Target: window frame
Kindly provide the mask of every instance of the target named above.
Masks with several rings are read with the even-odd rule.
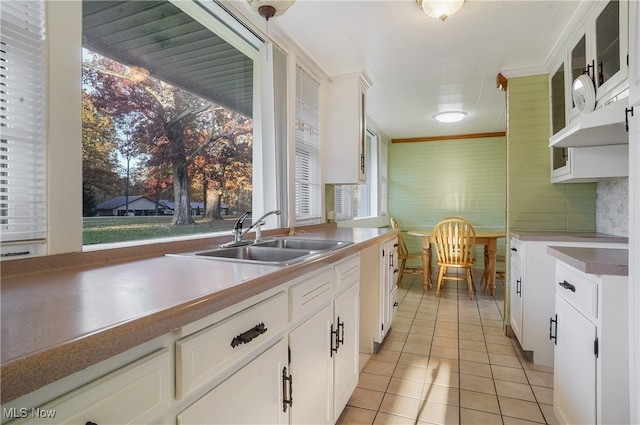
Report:
[[[81,79],[82,19],[82,2],[46,2],[47,42],[47,80],[56,83],[48,86],[47,101],[48,130],[47,135],[47,165],[48,193],[47,218],[48,226],[47,243],[40,255],[44,255],[123,248],[190,239],[195,237],[179,237],[168,239],[151,239],[120,243],[91,245],[83,246],[82,199],[81,181],[82,171],[81,110],[82,106],[80,85]],[[263,41],[257,34],[238,22],[235,17],[228,15],[229,23],[218,22],[220,30],[234,37],[243,32],[254,37],[258,46],[254,80],[259,82],[254,93],[254,109],[260,114],[261,105],[272,100],[273,93],[264,88],[264,83],[261,79],[267,74]],[[171,1],[197,19],[209,15],[213,12],[230,13],[215,2],[191,2]],[[257,146],[265,139],[268,145],[261,148],[275,151],[275,143],[269,133],[275,125],[254,114],[254,141]],[[254,182],[260,182],[265,189],[274,188],[277,178],[275,164],[261,165],[260,178],[255,175],[258,171],[254,169]],[[259,205],[254,202],[254,214],[258,214],[261,210],[274,209],[277,199],[266,200],[267,195],[260,192]],[[270,217],[269,227],[276,227],[280,224],[279,217]],[[221,235],[225,233],[208,234],[204,233],[196,236],[202,238]],[[261,190],[254,184],[254,196]],[[60,108],[63,103],[66,107]]]

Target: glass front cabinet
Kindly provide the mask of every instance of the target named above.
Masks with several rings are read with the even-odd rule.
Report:
[[[624,90],[628,76],[628,66],[627,62],[628,50],[628,0],[613,0],[606,2],[593,2],[594,8],[580,30],[576,32],[576,37],[569,42],[568,67],[571,71],[571,78],[569,82],[569,88],[578,76],[585,74],[589,76],[595,86],[597,107],[618,95]],[[576,116],[578,112],[571,101],[571,117]],[[571,89],[567,94],[571,96]]]
[[[550,137],[556,139],[564,137],[563,133],[572,133],[572,121],[576,121],[576,126],[591,111],[581,113],[573,100],[573,82],[582,75],[588,75],[593,85],[595,93],[595,110],[608,105],[628,96],[628,63],[629,27],[628,22],[629,0],[611,0],[608,1],[589,2],[589,9],[584,12],[585,18],[565,40],[561,54],[557,56],[549,76],[550,118]],[[623,176],[626,172],[616,165],[627,156],[628,147],[624,148],[618,145],[613,145],[607,150],[600,146],[588,147],[574,147],[570,144],[565,144],[559,148],[554,141],[550,147],[551,179],[553,183],[577,181],[597,181],[602,178]],[[616,160],[608,167],[610,171],[596,170],[592,179],[587,171],[579,178],[575,178],[572,174],[582,161],[580,157],[599,158],[597,162],[603,165],[607,163],[607,159],[600,156],[604,153],[605,157],[615,151]],[[589,160],[590,166],[593,166],[593,161]]]

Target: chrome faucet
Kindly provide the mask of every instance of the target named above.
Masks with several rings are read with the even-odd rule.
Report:
[[[232,230],[232,234],[233,238],[232,242],[222,245],[227,247],[232,246],[241,245],[249,243],[242,240],[242,237],[253,228],[256,228],[256,237],[254,242],[257,242],[261,240],[261,226],[265,224],[265,218],[271,215],[280,215],[282,211],[278,210],[273,210],[266,213],[247,228],[243,230],[243,224],[245,220],[251,213],[250,211],[243,214],[236,222]]]

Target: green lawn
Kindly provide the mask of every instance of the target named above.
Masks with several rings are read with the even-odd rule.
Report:
[[[196,224],[184,226],[171,226],[171,216],[161,217],[149,216],[151,217],[89,217],[83,219],[83,245],[126,241],[167,237],[225,231],[231,231],[236,219],[206,221],[196,218]]]

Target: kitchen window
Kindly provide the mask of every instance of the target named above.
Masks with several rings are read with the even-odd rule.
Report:
[[[47,230],[46,173],[46,111],[45,26],[44,1],[13,1],[0,3],[0,123],[0,229],[2,234],[1,257],[43,254]]]
[[[236,29],[230,30],[228,17],[214,4],[158,1],[114,1],[100,2],[84,1],[83,7],[83,208],[85,216],[116,216],[107,225],[126,223],[122,238],[138,239],[135,226],[141,226],[140,239],[229,230],[237,216],[246,211],[260,211],[261,205],[254,205],[253,193],[268,184],[263,175],[254,177],[252,163],[262,160],[263,149],[253,149],[262,139],[254,136],[253,116],[258,110],[254,82],[261,66],[260,51],[263,42],[249,33],[239,37]],[[105,217],[85,218],[84,244],[111,242],[114,232],[102,232],[94,225]]]

